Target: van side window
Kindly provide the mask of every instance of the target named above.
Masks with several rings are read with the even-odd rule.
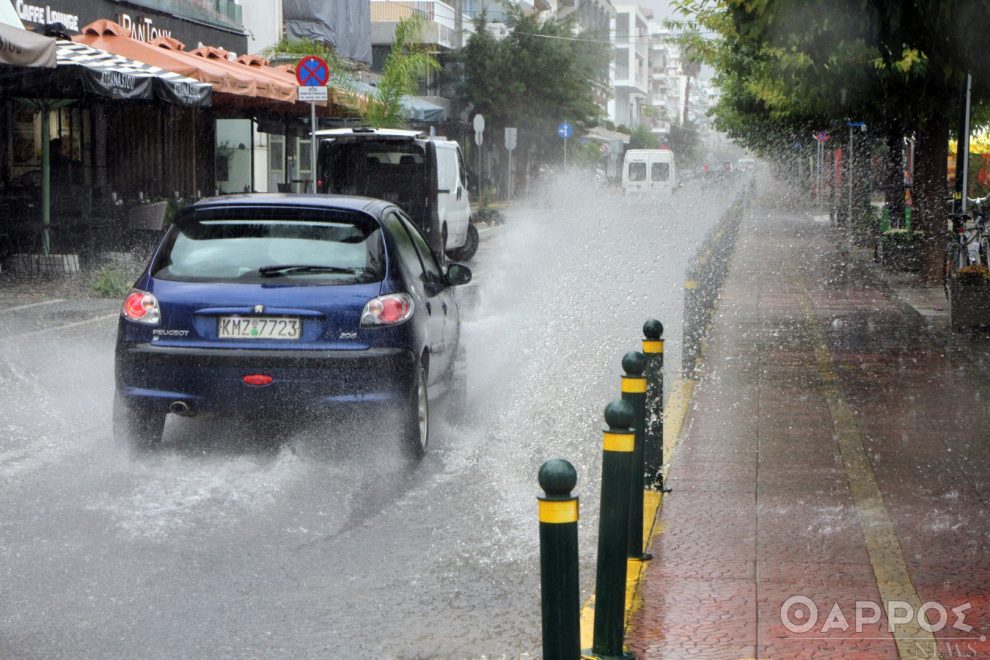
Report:
[[[646,180],[646,162],[630,162],[628,166],[628,177],[629,181],[638,182]]]
[[[656,162],[652,164],[652,171],[651,173],[652,181],[657,182],[665,182],[669,180],[670,172],[670,164],[665,162]]]
[[[466,173],[466,169],[464,165],[462,151],[461,153],[460,147],[456,149],[457,156],[457,160],[459,177],[461,184],[465,189],[468,185]]]

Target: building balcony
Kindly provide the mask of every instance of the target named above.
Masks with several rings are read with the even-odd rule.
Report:
[[[449,4],[436,0],[403,0],[402,4],[387,0],[371,0],[372,43],[376,45],[392,43],[397,22],[417,14],[424,18],[424,28],[420,39],[420,43],[447,49],[457,48],[457,29],[454,8]],[[463,18],[462,23],[463,39],[465,40],[474,32],[473,24],[469,18]]]

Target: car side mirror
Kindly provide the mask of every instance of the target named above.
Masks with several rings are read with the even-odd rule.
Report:
[[[472,272],[468,267],[458,263],[453,263],[448,268],[446,275],[447,283],[452,286],[462,285],[470,282],[472,278]]]

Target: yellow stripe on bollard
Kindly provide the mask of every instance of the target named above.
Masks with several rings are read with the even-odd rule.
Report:
[[[561,501],[545,500],[539,500],[539,522],[552,524],[573,523],[578,521],[579,512],[577,499]]]
[[[664,354],[664,340],[643,340],[642,343],[643,352],[649,354]]]
[[[645,393],[647,390],[647,379],[644,377],[638,377],[622,376],[621,381],[621,392],[626,393]]]
[[[614,433],[606,431],[604,434],[603,447],[604,451],[615,452],[625,452],[630,453],[634,451],[635,441],[635,433]]]

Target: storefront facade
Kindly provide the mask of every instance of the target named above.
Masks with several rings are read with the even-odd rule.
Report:
[[[157,7],[166,4],[159,1],[131,1],[124,3],[111,0],[13,0],[14,8],[27,29],[38,30],[47,23],[62,23],[70,34],[77,34],[85,26],[98,19],[109,19],[131,30],[132,36],[142,41],[149,41],[161,37],[170,37],[183,42],[189,50],[206,45],[219,47],[236,54],[247,53],[247,35],[239,24],[217,12],[209,12],[189,2],[188,16],[174,15]]]

